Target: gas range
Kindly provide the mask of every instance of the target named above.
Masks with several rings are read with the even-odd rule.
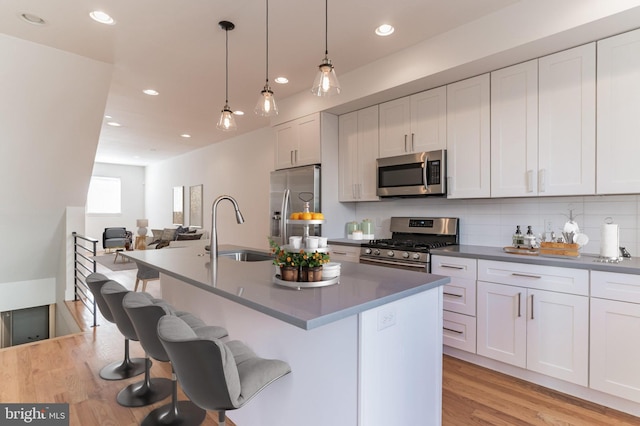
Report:
[[[388,239],[372,240],[368,243],[362,245],[360,257],[360,263],[373,264],[398,268],[419,270],[430,272],[430,251],[435,248],[458,244],[459,234],[459,218],[407,217],[392,217],[390,227],[392,238]]]

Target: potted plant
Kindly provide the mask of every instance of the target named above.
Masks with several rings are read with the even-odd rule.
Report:
[[[285,281],[298,281],[301,257],[299,253],[295,253],[289,252],[283,249],[269,237],[270,248],[274,256],[273,264],[280,268],[280,276]]]
[[[300,280],[309,282],[320,281],[322,280],[322,265],[329,262],[330,259],[328,254],[316,252],[312,253],[307,253],[301,250],[300,257]]]

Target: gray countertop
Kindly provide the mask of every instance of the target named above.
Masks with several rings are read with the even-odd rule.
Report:
[[[357,240],[345,238],[329,238],[328,240],[328,244],[340,245],[355,246],[359,247],[369,242],[369,240]]]
[[[606,263],[598,262],[598,255],[583,254],[577,258],[567,258],[549,257],[537,255],[524,255],[507,253],[500,247],[473,246],[467,245],[460,245],[430,250],[433,255],[442,255],[449,256],[513,262],[551,266],[568,267],[572,268],[624,273],[633,274],[640,274],[640,258],[636,257],[629,259],[625,259],[618,263]]]
[[[337,285],[299,290],[274,284],[275,267],[270,261],[240,262],[224,257],[219,257],[215,274],[210,266],[210,259],[201,246],[180,248],[169,248],[123,252],[124,256],[157,269],[163,273],[207,291],[304,329],[312,329],[359,313],[448,283],[450,278],[431,274],[346,262],[342,262],[340,281]],[[259,250],[230,245],[220,245],[220,253],[229,252],[245,249],[255,251]]]

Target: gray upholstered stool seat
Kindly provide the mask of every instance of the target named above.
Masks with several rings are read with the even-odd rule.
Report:
[[[164,348],[158,338],[157,329],[160,318],[166,315],[174,315],[180,318],[189,325],[190,329],[196,330],[196,334],[216,339],[229,335],[223,327],[208,326],[201,320],[193,315],[185,312],[177,311],[165,301],[160,299],[150,299],[146,293],[129,292],[123,299],[123,306],[130,318],[141,344],[148,355],[159,361],[169,362],[169,358]],[[177,383],[174,373],[173,378],[172,402],[168,404],[153,410],[143,420],[142,425],[198,425],[202,423],[206,415],[206,411],[189,401],[177,401]]]
[[[137,291],[141,280],[143,285],[142,288],[142,292],[146,291],[146,288],[148,281],[157,280],[159,279],[159,272],[158,270],[145,265],[141,263],[137,262],[137,266],[138,270],[136,276],[136,283],[135,281],[134,291]]]
[[[169,396],[172,390],[172,381],[165,378],[150,378],[151,360],[148,355],[145,358],[145,375],[142,381],[129,385],[119,392],[116,399],[120,405],[128,407],[136,407],[149,405],[159,401]],[[139,341],[139,339],[129,317],[125,311],[122,302],[126,294],[131,292],[120,284],[114,281],[109,281],[102,286],[101,292],[112,313],[118,328],[123,335],[131,340]],[[144,293],[140,293],[151,299],[151,295]]]
[[[145,369],[145,362],[144,358],[138,358],[130,359],[129,350],[129,339],[125,337],[124,358],[122,362],[114,362],[102,368],[99,374],[101,378],[108,380],[119,380],[134,377],[143,373]],[[115,323],[115,321],[109,307],[101,294],[101,287],[111,279],[102,274],[98,273],[93,273],[87,276],[86,281],[89,288],[92,293],[97,306],[102,316],[111,323]]]
[[[158,337],[166,350],[179,381],[186,395],[196,404],[204,409],[219,411],[219,425],[225,425],[226,411],[240,408],[259,392],[274,381],[290,372],[290,367],[285,361],[260,358],[247,346],[239,341],[231,341],[226,343],[221,340],[201,337],[183,320],[176,316],[167,315],[161,318],[158,324]]]

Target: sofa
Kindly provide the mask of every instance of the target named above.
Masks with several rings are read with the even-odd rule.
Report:
[[[132,242],[132,232],[128,231],[123,227],[109,227],[104,230],[102,237],[103,245],[103,249],[108,251],[112,249],[130,249]]]
[[[208,233],[206,230],[199,228],[190,229],[189,227],[182,227],[180,226],[176,228],[152,229],[153,237],[147,237],[147,249],[159,249],[170,246],[175,246],[174,242],[182,242],[199,241],[208,239]],[[182,247],[182,243],[177,245]]]

